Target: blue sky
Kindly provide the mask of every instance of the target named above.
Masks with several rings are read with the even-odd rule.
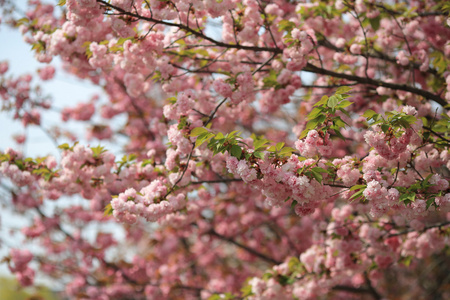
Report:
[[[34,79],[32,83],[41,85],[44,95],[50,95],[53,100],[54,107],[58,108],[62,108],[66,106],[74,106],[77,102],[89,100],[94,93],[101,94],[101,89],[85,81],[80,80],[61,71],[61,61],[58,59],[54,59],[51,64],[56,67],[57,71],[54,79],[48,82],[39,82],[36,71],[46,65],[38,62],[35,58],[30,45],[24,42],[22,36],[17,30],[1,25],[0,28],[0,40],[3,44],[0,48],[0,61],[8,60],[10,68],[9,73],[16,76],[28,73],[33,75]],[[12,113],[0,111],[0,150],[10,147],[17,148],[17,145],[11,137],[14,134],[27,134],[27,142],[23,150],[27,156],[44,156],[50,154],[58,156],[58,152],[55,148],[54,144],[44,132],[35,126],[31,126],[25,130],[19,121],[12,120]],[[42,115],[42,123],[44,128],[49,128],[56,125],[62,125],[80,131],[82,127],[71,124],[62,124],[60,117],[56,112],[48,112]],[[26,1],[20,0],[15,2],[23,11]]]
[[[36,61],[30,45],[24,42],[20,33],[16,30],[0,24],[0,61],[9,61],[8,77],[11,73],[14,77],[28,73],[33,75],[32,85],[38,84],[42,87],[44,95],[50,95],[56,108],[62,108],[68,106],[75,106],[77,102],[87,101],[95,94],[101,94],[101,89],[85,81],[80,80],[66,73],[61,70],[61,62],[58,58],[53,60],[52,64],[57,70],[54,80],[46,82],[39,81],[36,71],[46,65]],[[60,152],[46,134],[35,125],[25,129],[20,122],[12,119],[13,113],[0,110],[0,152],[9,147],[22,150],[26,156],[32,157],[52,155],[58,158]],[[13,234],[10,230],[15,230],[21,228],[29,223],[31,211],[24,216],[15,214],[8,208],[9,196],[4,190],[0,190],[0,194],[2,210],[0,214],[0,259],[9,252],[9,248],[23,248],[23,236],[19,233]],[[48,128],[57,125],[74,130],[81,134],[83,126],[72,123],[63,123],[58,113],[50,111],[41,116],[43,127]],[[50,212],[57,206],[66,206],[70,204],[86,204],[87,202],[80,198],[76,199],[71,198],[56,202],[46,203],[45,211]],[[26,133],[27,141],[23,148],[19,147],[12,138],[12,135]],[[16,0],[15,3],[24,11],[27,0]],[[10,274],[5,264],[0,264],[0,274]],[[39,251],[36,245],[31,245],[32,250]],[[93,236],[96,230],[90,230]],[[82,144],[87,142],[81,140]],[[27,248],[31,247],[28,243]]]

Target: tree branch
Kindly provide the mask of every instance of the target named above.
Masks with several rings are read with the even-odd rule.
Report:
[[[260,258],[270,263],[278,265],[282,263],[282,262],[276,260],[268,256],[238,242],[231,238],[222,235],[218,233],[213,229],[212,229],[207,233],[218,238],[222,240],[227,241],[231,243],[240,248],[245,250],[251,254]]]
[[[308,63],[303,71],[340,78],[349,80],[364,84],[367,84],[379,87],[386,87],[395,90],[400,90],[412,93],[434,101],[442,106],[446,106],[447,104],[445,100],[439,96],[428,91],[406,85],[407,84],[400,84],[390,83],[379,80],[342,73],[340,73],[318,67]]]

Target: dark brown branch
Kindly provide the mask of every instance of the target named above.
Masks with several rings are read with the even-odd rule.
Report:
[[[444,227],[448,225],[450,225],[450,221],[446,221],[448,222],[445,222],[428,226],[427,226],[421,231],[424,232],[430,229],[435,228],[439,228]],[[411,229],[400,232],[390,234],[386,237],[391,237],[403,235],[407,234],[416,230]]]
[[[371,51],[364,54],[364,56],[368,56],[369,58],[373,58],[383,60],[387,62],[394,63],[398,67],[404,68],[407,69],[403,66],[399,65],[397,65],[397,61],[396,58],[388,56],[388,55],[375,49],[369,49],[373,51]],[[322,38],[318,41],[318,45],[322,46],[331,50],[338,52],[345,52],[345,49],[337,47],[331,43],[323,36],[320,37]],[[420,71],[423,73],[433,74],[433,75],[437,76],[439,75],[437,71],[437,70],[430,68],[425,72]],[[421,65],[416,63],[411,62],[410,65],[411,66],[416,70],[420,70]],[[353,56],[361,56],[361,54],[347,53]]]
[[[364,272],[364,276],[366,283],[367,284],[369,293],[375,298],[373,299],[379,300],[383,298],[375,289],[372,284],[369,277],[368,276],[367,272]]]
[[[434,135],[440,138],[445,141],[450,143],[450,140],[444,137],[438,133],[437,133],[430,128],[431,127],[423,126],[423,128],[429,131]]]
[[[387,188],[390,188],[396,183],[400,167],[399,161],[397,164],[397,168],[394,180],[393,183]]]
[[[332,290],[338,291],[342,291],[354,293],[359,294],[366,294],[371,292],[367,289],[363,288],[357,288],[349,286],[341,285],[337,285],[333,287],[332,286]]]
[[[363,84],[367,84],[379,87],[384,87],[389,88],[395,90],[400,90],[412,93],[434,101],[444,107],[447,105],[446,101],[439,96],[428,91],[406,85],[407,84],[396,84],[382,81],[365,77],[361,77],[354,75],[340,73],[318,67],[308,63],[306,67],[302,71],[310,72],[318,74],[331,76],[333,77],[345,79]]]
[[[176,27],[182,30],[189,32],[198,37],[208,41],[214,44],[219,47],[223,47],[227,48],[248,50],[253,51],[264,51],[271,52],[282,53],[281,49],[267,47],[249,46],[233,44],[229,44],[222,42],[216,40],[203,34],[202,32],[199,32],[183,24],[173,23],[161,20],[154,19],[153,17],[146,17],[135,13],[129,12],[121,8],[111,4],[103,0],[97,0],[98,2],[103,4],[105,7],[114,9],[124,15],[155,23],[164,25],[172,27]]]
[[[242,179],[238,179],[232,178],[234,179],[223,179],[213,180],[195,181],[191,182],[191,184],[209,184],[220,183],[235,182],[239,182],[243,181]]]
[[[222,235],[218,233],[213,229],[211,229],[208,233],[211,235],[216,237],[222,240],[227,241],[231,243],[240,248],[245,250],[251,254],[264,260],[270,263],[278,265],[282,263],[282,262],[276,260],[268,256],[238,242],[231,238]]]

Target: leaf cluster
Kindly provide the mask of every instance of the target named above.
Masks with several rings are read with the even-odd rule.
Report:
[[[404,133],[403,129],[407,129],[418,120],[416,117],[409,115],[403,112],[395,112],[397,111],[386,112],[384,116],[373,111],[369,109],[364,112],[363,116],[369,122],[370,126],[380,125],[381,129],[384,133],[388,135],[392,135],[398,137]]]
[[[305,129],[300,135],[299,139],[305,138],[309,131],[314,129],[319,130],[325,133],[331,129],[341,139],[345,140],[344,136],[339,131],[349,125],[340,117],[335,115],[338,110],[350,117],[349,113],[344,109],[352,104],[352,102],[345,100],[351,96],[346,93],[352,89],[347,86],[342,86],[336,90],[335,94],[330,97],[326,96],[323,96],[320,101],[313,106],[315,108],[307,115],[308,122]]]
[[[49,181],[53,178],[59,176],[59,170],[53,170],[48,168],[45,164],[47,157],[29,158],[20,159],[16,158],[12,158],[9,154],[0,154],[0,163],[4,162],[8,162],[15,165],[22,171],[28,171],[32,174],[43,178],[47,181]]]
[[[273,88],[276,90],[287,87],[285,86],[287,85],[281,85],[277,80],[277,72],[274,70],[270,70],[269,75],[263,78],[263,87],[266,88]]]
[[[420,193],[421,198],[425,198],[427,210],[431,205],[438,207],[435,201],[436,197],[442,196],[442,191],[437,193],[429,193],[429,188],[435,185],[429,182],[433,174],[430,174],[424,179],[416,182],[408,187],[394,187],[399,191],[400,195],[399,201],[404,203],[405,206],[415,202]]]
[[[117,162],[118,164],[118,168],[116,172],[118,174],[120,173],[122,168],[125,167],[129,167],[131,162],[137,159],[137,155],[133,154],[128,154],[130,155],[124,155],[121,160],[122,161]]]
[[[247,160],[254,158],[264,159],[264,151],[269,152],[269,158],[280,159],[291,156],[295,149],[285,146],[285,142],[281,142],[271,145],[273,142],[262,137],[258,137],[252,133],[251,137],[253,140],[254,151],[248,151],[244,146],[248,146],[242,139],[239,131],[234,131],[225,135],[221,132],[215,133],[203,127],[197,127],[192,130],[190,136],[193,137],[198,137],[195,143],[195,147],[198,147],[208,141],[207,148],[213,151],[214,155],[228,151],[230,155],[240,160],[243,156]]]
[[[350,188],[350,191],[356,191],[350,198],[350,200],[365,200],[363,193],[367,187],[367,185],[355,185]]]
[[[330,174],[330,171],[322,168],[314,166],[317,164],[312,164],[310,165],[306,165],[302,168],[297,170],[298,175],[304,175],[311,179],[314,179],[320,183],[322,183],[323,177],[322,173],[323,174]]]
[[[203,127],[196,127],[191,132],[191,137],[198,137],[195,143],[195,147],[198,147],[207,141],[208,141],[207,147],[212,151],[214,155],[227,151],[233,156],[238,159],[242,158],[243,148],[237,144],[244,144],[240,139],[240,131],[234,131],[224,135],[220,132],[216,134]]]

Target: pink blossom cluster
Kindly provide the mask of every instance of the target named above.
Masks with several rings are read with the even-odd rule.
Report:
[[[308,157],[312,157],[319,153],[326,156],[331,154],[332,149],[331,142],[329,139],[329,135],[328,133],[322,136],[315,130],[310,130],[307,135],[306,140],[298,140],[295,142],[295,146],[302,156]]]
[[[175,120],[179,118],[180,116],[184,116],[188,115],[190,110],[195,107],[195,94],[192,90],[188,90],[184,92],[183,92],[178,95],[177,100],[175,104],[169,104],[164,106],[164,116],[169,119]]]
[[[400,154],[401,154],[407,150],[407,147],[410,142],[413,131],[412,129],[406,129],[404,133],[399,137],[389,137],[384,133],[380,131],[367,131],[364,137],[366,141],[370,146],[375,148],[379,155],[388,160],[398,159]]]
[[[52,66],[47,66],[39,70],[39,76],[42,80],[46,81],[47,80],[51,80],[54,76],[55,72],[55,68]]]
[[[236,175],[240,177],[245,181],[243,182],[249,183],[257,179],[257,173],[255,169],[254,168],[250,168],[246,160],[242,160],[238,161],[235,157],[230,156],[227,160],[227,168],[229,172]]]
[[[6,61],[1,61],[0,64],[0,75],[3,75],[8,71],[9,67],[9,63]]]
[[[20,284],[24,286],[28,286],[32,285],[34,280],[35,274],[34,270],[28,266],[29,262],[33,259],[33,255],[29,250],[25,249],[22,250],[18,249],[11,249],[10,253],[11,259],[14,265],[13,266],[9,265],[9,269],[11,272],[16,274],[16,277]]]
[[[189,153],[192,147],[192,143],[190,141],[181,130],[179,130],[177,125],[175,124],[171,126],[167,132],[168,138],[170,142],[171,142],[173,146],[176,146],[177,152],[182,153],[180,154],[185,154]]]
[[[95,125],[90,128],[90,129],[86,134],[86,140],[90,140],[94,138],[100,140],[106,140],[110,139],[113,135],[113,132],[109,125]]]
[[[272,88],[268,90],[263,92],[261,99],[259,102],[261,106],[261,112],[266,113],[273,112],[279,109],[282,105],[290,102],[292,97],[296,90],[300,88],[302,84],[299,76],[290,70],[283,68],[280,72],[277,78],[277,83],[281,86],[278,88]],[[271,65],[279,69],[277,62]]]
[[[231,97],[231,96],[233,92],[232,87],[221,78],[217,79],[216,79],[213,84],[213,87],[217,93],[224,97]]]
[[[307,62],[306,57],[313,49],[314,45],[311,35],[306,31],[302,31],[296,28],[292,30],[291,35],[294,40],[294,45],[285,49],[283,54],[288,61],[287,68],[292,71],[296,71],[300,70],[305,66]]]
[[[133,189],[131,188],[120,194],[110,202],[113,209],[113,215],[118,221],[132,224],[136,223],[138,217],[142,217],[151,222],[156,221],[164,216],[169,214],[182,208],[185,206],[185,195],[181,194],[175,195],[169,195],[167,199],[163,199],[167,193],[167,188],[161,181],[155,180],[145,187],[138,193]]]
[[[255,188],[260,189],[262,194],[266,197],[266,203],[270,206],[281,206],[289,199],[297,202],[294,209],[297,214],[301,216],[307,215],[313,213],[316,208],[320,206],[321,202],[329,196],[331,191],[329,187],[321,185],[320,183],[303,175],[298,175],[296,171],[315,162],[313,160],[299,161],[297,157],[293,154],[285,164],[279,167],[271,163],[267,156],[258,162],[259,167],[262,179],[258,180],[258,173],[255,168],[251,168],[245,160],[238,161],[234,156],[227,159],[227,167],[229,172],[243,179],[244,182],[251,183]],[[319,189],[321,197],[316,196]]]
[[[93,115],[95,112],[95,108],[94,104],[89,102],[90,103],[79,103],[73,108],[66,107],[62,112],[62,120],[65,121],[72,119],[80,121],[85,121],[90,120]]]
[[[254,86],[252,74],[247,71],[241,74],[237,75],[236,80],[235,88],[230,97],[231,102],[234,104],[238,104],[242,102],[247,103],[254,101]]]
[[[33,87],[31,83],[33,79],[32,75],[28,74],[15,77],[13,76],[7,76],[7,72],[9,67],[7,62],[2,62],[0,66],[0,98],[2,100],[2,109],[4,110],[13,112],[13,118],[21,121],[24,127],[31,125],[40,125],[41,121],[41,116],[42,110],[46,110],[51,106],[48,98],[42,96],[41,90],[39,86]]]
[[[351,157],[345,157],[342,159],[337,159],[333,160],[333,164],[336,165],[341,165],[336,173],[342,180],[343,182],[346,186],[350,186],[355,185],[360,178],[361,174],[359,170],[351,160]]]
[[[0,171],[2,175],[7,177],[15,184],[19,186],[24,186],[32,183],[33,181],[32,174],[26,170],[22,171],[17,165],[13,163],[14,159],[21,159],[22,155],[20,152],[16,151],[11,148],[7,148],[4,153],[10,157],[10,161],[5,161],[1,163],[0,167]]]
[[[94,198],[96,193],[96,184],[107,185],[112,184],[116,176],[111,172],[114,166],[115,157],[112,153],[107,151],[98,156],[94,156],[92,149],[79,144],[73,146],[73,150],[67,150],[63,152],[60,164],[63,169],[58,172],[58,176],[49,181],[41,181],[40,184],[45,190],[45,194],[52,199],[58,199],[63,194],[72,194],[81,193],[85,198],[90,199]],[[48,164],[49,168],[55,168],[57,161],[49,159]]]

